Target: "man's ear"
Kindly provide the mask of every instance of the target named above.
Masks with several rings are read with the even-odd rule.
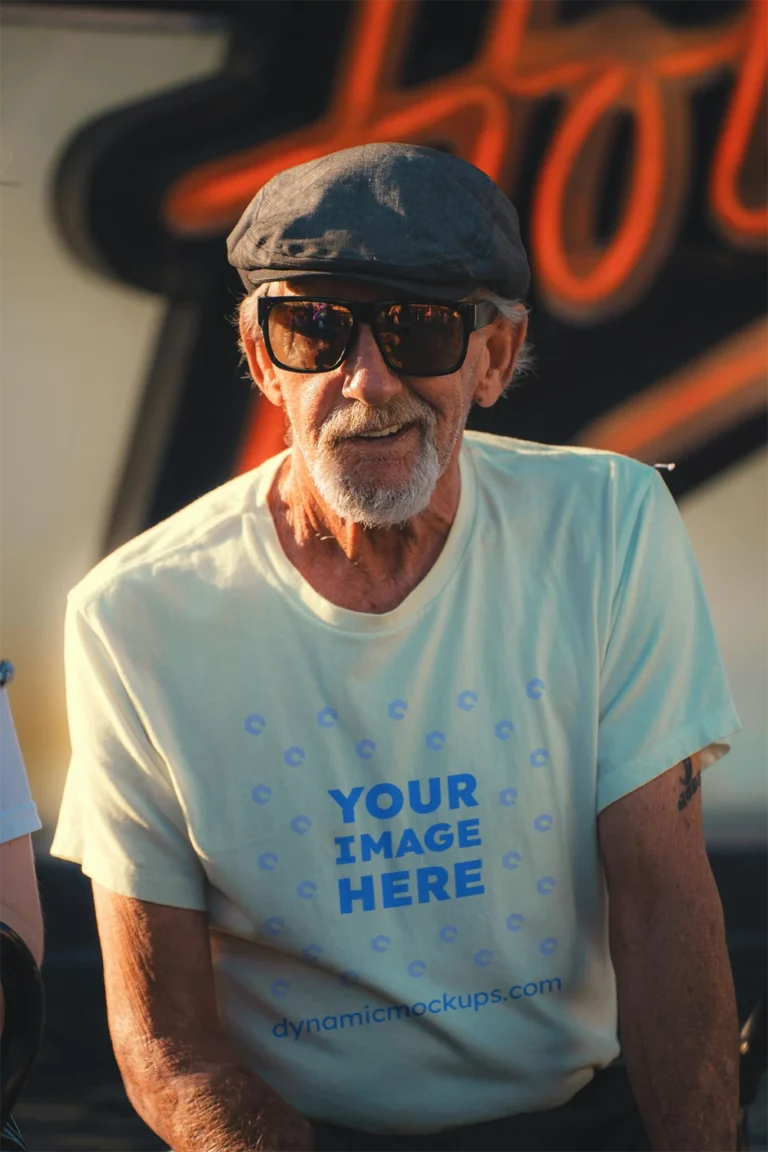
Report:
[[[528,319],[525,314],[519,321],[514,323],[502,317],[498,317],[487,331],[485,351],[486,367],[475,388],[474,401],[482,407],[491,407],[496,403],[512,378],[516,361],[521,350],[527,333]]]
[[[282,392],[274,370],[274,366],[267,353],[261,336],[254,337],[251,325],[241,307],[238,321],[241,341],[246,357],[250,374],[256,386],[266,397],[269,401],[279,407],[283,407]]]

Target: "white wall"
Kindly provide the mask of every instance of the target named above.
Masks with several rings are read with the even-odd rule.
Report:
[[[54,819],[69,751],[64,710],[62,659],[62,612],[67,591],[95,562],[163,307],[161,299],[118,285],[80,267],[64,248],[52,224],[49,202],[51,177],[58,155],[72,132],[91,117],[116,106],[216,71],[225,45],[219,33],[73,30],[5,25],[0,42],[0,225],[2,229],[0,268],[0,614],[3,656],[17,665],[17,680],[10,690],[14,715],[38,802],[47,821]]]
[[[698,558],[731,687],[744,729],[734,737],[730,754],[704,774],[703,785],[705,826],[709,844],[765,845],[768,841],[768,453],[762,450],[689,494],[681,503],[682,515]]]

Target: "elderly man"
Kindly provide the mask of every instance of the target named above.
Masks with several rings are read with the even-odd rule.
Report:
[[[254,381],[290,424],[289,450],[204,497],[107,557],[71,594],[67,620],[67,675],[73,757],[53,853],[79,862],[93,882],[113,1043],[129,1097],[142,1117],[177,1152],[243,1152],[256,1149],[734,1149],[738,1029],[720,905],[702,841],[700,771],[728,750],[723,738],[738,728],[692,551],[665,485],[653,469],[621,456],[464,432],[471,405],[492,406],[508,386],[525,340],[528,271],[514,209],[498,187],[470,164],[431,149],[383,143],[344,151],[281,173],[260,190],[229,239],[229,257],[249,290],[240,307],[241,341]]]

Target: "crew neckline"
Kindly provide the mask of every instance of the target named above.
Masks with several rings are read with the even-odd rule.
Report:
[[[268,496],[280,466],[290,453],[289,448],[269,460],[260,468],[253,494],[253,534],[250,543],[261,561],[259,565],[267,579],[297,606],[316,620],[344,631],[359,633],[381,633],[398,629],[421,612],[451,579],[459,565],[469,543],[476,519],[477,486],[474,462],[464,439],[459,454],[460,490],[456,513],[443,548],[435,563],[420,582],[397,607],[388,612],[376,614],[356,611],[333,604],[316,591],[287,557],[281,544],[269,505]]]

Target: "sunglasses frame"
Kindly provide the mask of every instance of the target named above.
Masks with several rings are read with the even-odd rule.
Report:
[[[261,296],[258,300],[258,322],[262,330],[266,349],[272,363],[283,370],[306,375],[323,374],[337,369],[347,357],[356,339],[361,322],[369,326],[381,356],[391,371],[400,376],[429,377],[450,375],[459,370],[465,361],[471,332],[490,324],[497,314],[497,310],[491,302],[470,303],[466,302],[432,301],[422,299],[408,300],[347,301],[316,296],[307,297],[289,296]],[[408,373],[394,365],[381,345],[374,323],[376,310],[402,304],[413,304],[446,307],[459,313],[463,321],[463,344],[460,356],[451,368],[439,372],[425,373]],[[352,315],[353,321],[346,344],[338,360],[332,365],[321,370],[295,368],[284,364],[278,360],[273,350],[269,333],[269,315],[275,304],[287,302],[295,303],[326,303],[345,308]]]

